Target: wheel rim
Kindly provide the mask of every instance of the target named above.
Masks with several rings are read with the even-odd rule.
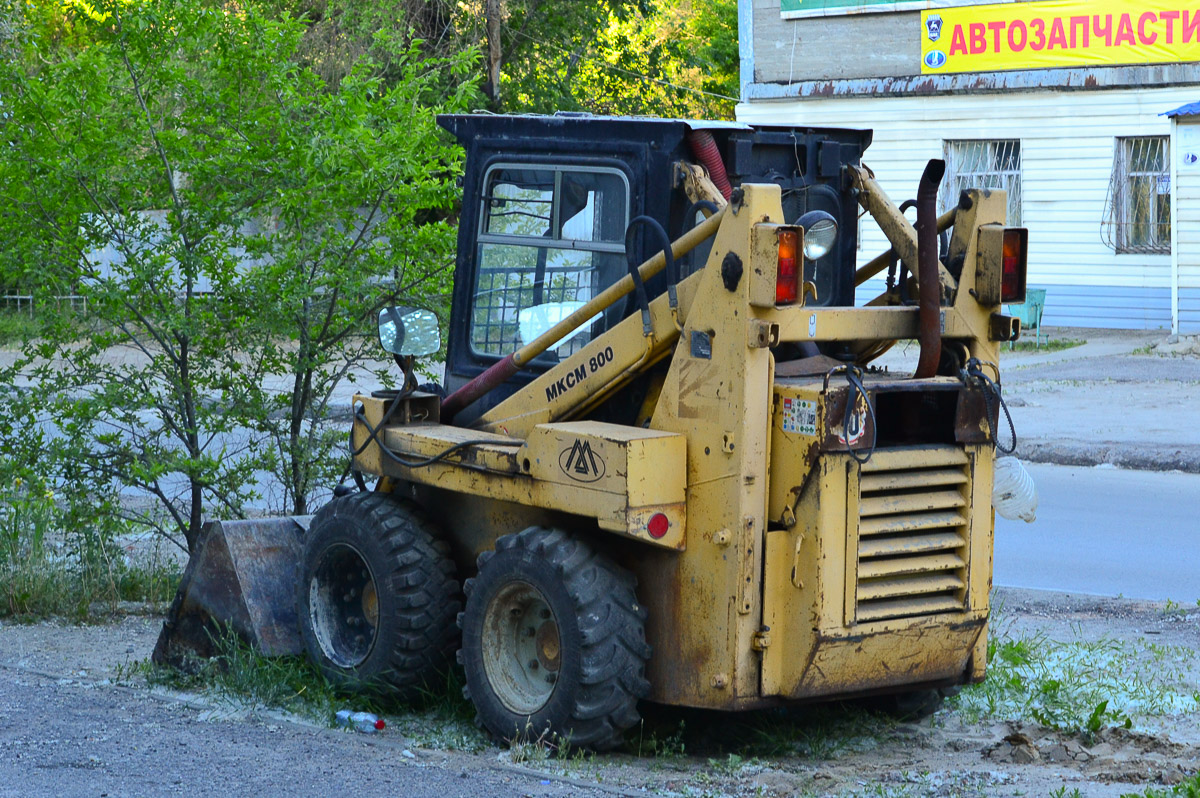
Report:
[[[317,561],[309,587],[309,611],[312,630],[324,656],[338,668],[352,668],[362,664],[370,654],[376,640],[379,616],[378,593],[375,580],[365,559],[354,547],[339,543],[326,549]]]
[[[485,673],[494,693],[508,710],[519,715],[530,715],[545,706],[555,689],[561,665],[561,644],[557,619],[543,594],[532,585],[525,582],[512,582],[502,587],[488,604],[483,621],[482,648]]]

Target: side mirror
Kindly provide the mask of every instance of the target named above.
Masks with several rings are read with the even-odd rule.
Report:
[[[423,356],[436,353],[441,349],[440,330],[437,318],[431,311],[420,309],[386,307],[381,310],[379,316],[379,338],[382,348],[393,355],[408,356]]]

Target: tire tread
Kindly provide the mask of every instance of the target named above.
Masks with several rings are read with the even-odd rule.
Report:
[[[497,539],[494,552],[524,551],[543,559],[557,572],[575,606],[582,646],[580,684],[567,729],[554,730],[574,747],[608,750],[620,744],[625,731],[638,723],[637,701],[649,694],[650,684],[645,678],[645,667],[652,651],[644,636],[645,610],[635,595],[636,578],[606,556],[593,550],[587,543],[556,528],[534,527]],[[479,555],[478,564],[481,574],[493,557],[493,551]],[[469,596],[473,593],[475,579],[468,579],[463,591]],[[492,733],[502,739],[506,730],[491,728]]]

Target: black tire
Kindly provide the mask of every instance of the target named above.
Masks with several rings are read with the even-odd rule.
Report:
[[[333,500],[317,513],[309,529],[296,600],[301,635],[310,660],[335,684],[347,689],[387,691],[409,701],[445,666],[459,642],[454,620],[461,607],[460,589],[446,542],[440,539],[434,524],[415,503],[380,493],[358,493]]]
[[[635,596],[636,578],[580,540],[556,529],[533,527],[497,540],[496,551],[480,554],[478,576],[465,582],[466,606],[458,621],[464,633],[459,662],[465,667],[466,694],[475,704],[481,725],[501,741],[549,739],[575,747],[607,750],[620,744],[623,732],[638,723],[637,701],[650,692],[644,669],[651,652],[644,638],[645,610]]]

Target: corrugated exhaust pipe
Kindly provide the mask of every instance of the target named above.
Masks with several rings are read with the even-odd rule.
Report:
[[[706,168],[714,185],[726,200],[730,199],[732,190],[716,141],[710,132],[706,130],[694,130],[688,135],[687,140],[690,147],[697,160]]]
[[[926,166],[918,187],[916,204],[917,214],[916,226],[919,293],[919,328],[918,337],[920,345],[919,360],[914,377],[919,379],[935,376],[940,362],[941,348],[940,314],[941,296],[938,255],[937,192],[945,171],[945,161],[932,158]]]

